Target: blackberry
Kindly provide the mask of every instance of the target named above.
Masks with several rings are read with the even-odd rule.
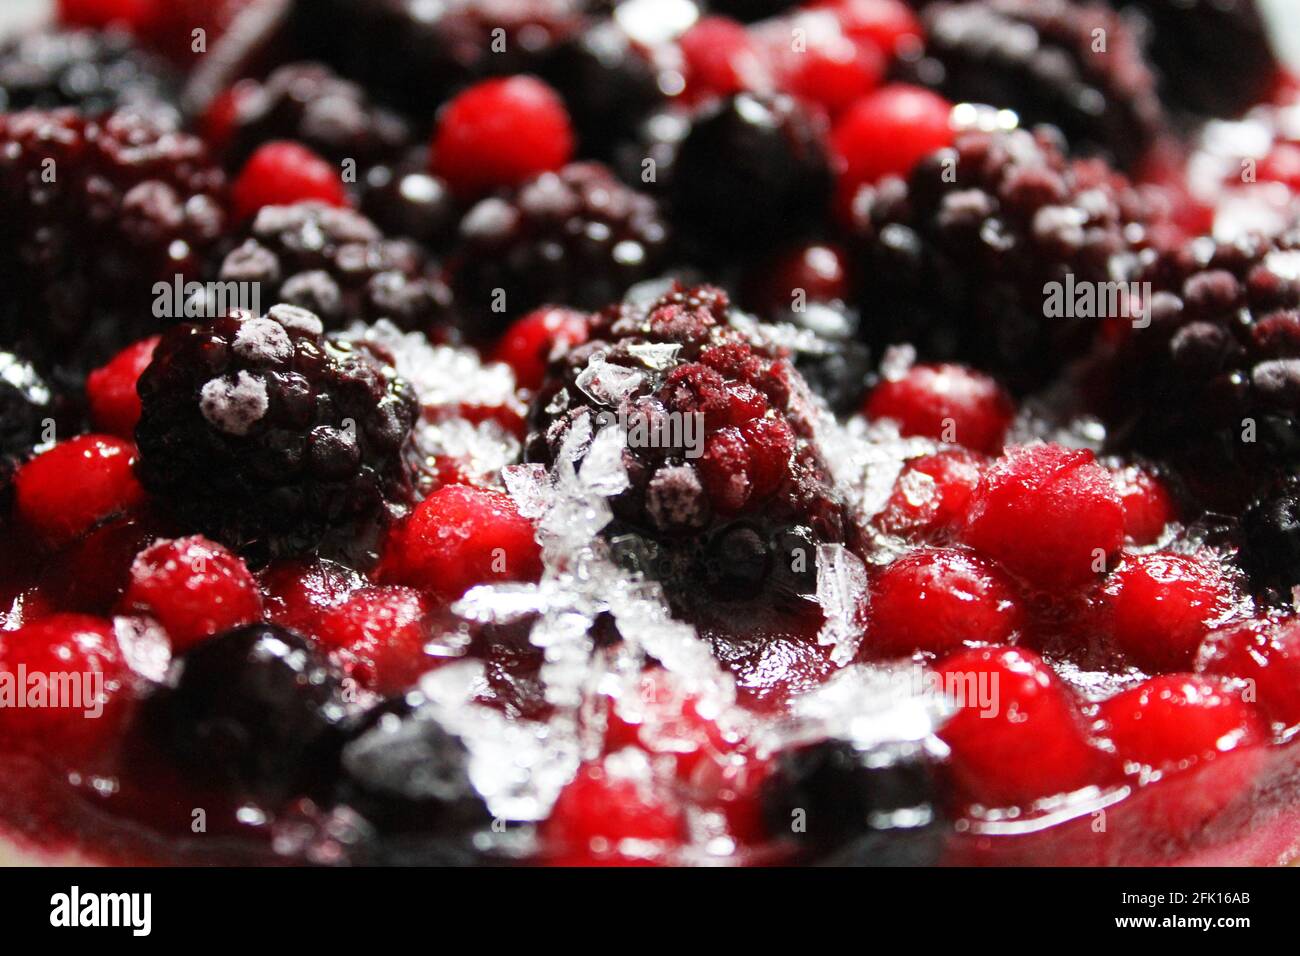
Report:
[[[165,332],[138,384],[143,410],[135,433],[140,454],[136,469],[141,482],[180,523],[241,551],[253,561],[318,552],[360,566],[372,561],[374,540],[384,521],[403,508],[411,492],[405,457],[419,404],[409,384],[397,377],[387,356],[368,346],[324,337],[319,318],[304,309],[281,304],[261,318],[239,311],[205,325],[184,324]]]
[[[1154,78],[1146,66],[1139,41],[1123,19],[1100,3],[1073,3],[1066,0],[977,0],[965,3],[936,3],[921,13],[926,36],[926,57],[910,68],[911,78],[934,88],[954,102],[970,101],[1014,110],[1025,127],[1047,122],[1059,127],[1074,150],[1103,155],[1127,170],[1135,167],[1161,132],[1162,114]]]
[[[8,292],[0,309],[0,346],[21,348],[54,364],[85,366],[103,361],[120,347],[151,332],[168,320],[155,317],[154,282],[172,280],[176,274],[196,279],[203,261],[224,233],[225,179],[220,169],[210,164],[203,142],[139,113],[123,109],[93,120],[67,110],[0,115],[0,244],[0,282]]]
[[[1183,469],[1200,492],[1212,491],[1228,467],[1241,473],[1231,488],[1256,488],[1300,461],[1300,285],[1295,278],[1295,263],[1300,260],[1300,233],[1292,232],[1270,239],[1252,237],[1218,243],[1206,238],[1169,250],[1148,253],[1140,278],[1152,284],[1149,327],[1132,329],[1101,370],[1107,390],[1105,415],[1112,428],[1112,443],[1116,448],[1135,449],[1197,467]],[[1234,503],[1218,499],[1216,506],[1232,508]]]
[[[896,752],[863,751],[846,740],[831,739],[795,747],[777,755],[773,773],[764,783],[761,798],[769,833],[779,839],[793,833],[810,862],[842,866],[923,866],[936,864],[942,852],[944,837],[935,776],[928,757],[915,748],[902,747]],[[799,818],[805,823],[801,829],[792,826]]]
[[[1282,71],[1270,42],[1267,26],[1255,0],[1109,0],[1112,6],[1144,17],[1149,26],[1148,48],[1151,61],[1159,75],[1159,88],[1163,100],[1173,109],[1217,116],[1235,116],[1266,97]]]
[[[545,303],[595,309],[617,298],[634,283],[656,275],[665,262],[669,230],[660,217],[657,202],[618,182],[606,168],[596,163],[578,163],[534,178],[507,197],[488,197],[467,212],[460,226],[461,248],[451,268],[458,303],[467,316],[472,334],[487,336],[500,332],[507,318]],[[498,309],[499,290],[504,290],[505,313]]]
[[[336,165],[351,158],[362,171],[379,162],[395,158],[411,145],[412,132],[406,120],[396,113],[371,102],[365,91],[357,84],[339,77],[325,65],[314,63],[294,63],[277,68],[265,81],[243,81],[229,92],[230,127],[219,132],[227,141],[222,158],[227,170],[238,170],[257,147],[270,140],[292,140],[302,143]]]
[[[374,224],[357,212],[316,202],[303,202],[290,206],[262,207],[247,230],[244,240],[225,256],[217,276],[223,282],[256,283],[262,298],[299,306],[315,313],[329,329],[338,328],[358,319],[372,321],[385,317],[404,329],[427,331],[446,321],[452,296],[415,243],[406,240],[386,238]]]
[[[995,372],[1016,390],[1028,390],[1045,383],[1060,367],[1081,356],[1102,325],[1099,317],[1047,315],[1048,283],[1096,289],[1120,277],[1135,248],[1151,241],[1151,227],[1164,223],[1164,211],[1098,161],[1068,162],[1046,129],[1032,135],[1026,131],[962,133],[952,149],[941,150],[921,162],[905,183],[893,178],[858,194],[853,211],[857,241],[857,300],[862,312],[861,336],[876,348],[901,341],[914,344],[925,360],[956,360]]]
[[[784,354],[730,324],[731,310],[725,292],[702,285],[693,289],[674,288],[655,300],[626,302],[595,315],[589,342],[570,351],[552,371],[535,402],[527,452],[531,459],[553,465],[575,429],[596,431],[617,419],[628,431],[623,457],[630,487],[611,500],[615,521],[607,530],[620,559],[664,581],[676,606],[697,614],[721,602],[751,601],[761,593],[792,609],[814,586],[816,544],[847,541],[855,532],[814,440],[814,400]]]
[[[261,797],[283,798],[316,790],[329,783],[341,741],[340,726],[345,714],[341,679],[309,640],[273,624],[254,624],[217,635],[195,646],[176,661],[171,679],[146,701],[141,721],[146,735],[189,774],[204,784],[224,788],[244,788]]]
[[[167,62],[138,48],[128,34],[119,31],[62,30],[31,33],[0,44],[0,112],[70,107],[90,116],[101,114],[122,107],[132,107],[180,121],[174,105],[179,91],[176,77]]]
[[[1283,480],[1248,508],[1241,523],[1243,544],[1239,560],[1246,570],[1257,594],[1266,601],[1288,608],[1293,602],[1293,589],[1300,585],[1300,481],[1292,476]]]
[[[46,420],[54,417],[55,407],[54,396],[50,388],[30,363],[11,353],[0,351],[0,514],[7,512],[10,481],[15,467],[28,457],[34,447],[41,442]]]
[[[673,161],[670,190],[672,219],[684,240],[693,244],[705,261],[731,263],[785,245],[817,229],[824,220],[832,190],[832,177],[823,124],[793,99],[783,96],[765,97],[745,92],[708,107],[694,120]]]

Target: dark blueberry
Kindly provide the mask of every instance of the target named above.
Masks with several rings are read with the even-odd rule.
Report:
[[[765,782],[762,797],[764,815],[770,834],[776,839],[794,838],[809,862],[842,866],[924,866],[936,863],[942,851],[944,834],[933,770],[928,758],[918,750],[903,748],[898,752],[864,751],[844,740],[829,740],[788,749],[777,757],[773,775]]]
[[[361,210],[387,235],[403,237],[435,249],[444,249],[450,245],[455,235],[458,218],[457,206],[445,182],[427,171],[427,151],[418,150],[396,163],[376,165],[367,170],[362,186]]]
[[[172,680],[147,701],[143,717],[148,734],[193,778],[208,786],[243,789],[260,796],[279,798],[311,792],[330,781],[341,741],[339,727],[345,713],[340,678],[307,639],[271,624],[255,624],[217,635],[196,646],[176,661]]]
[[[1300,481],[1291,478],[1253,504],[1246,512],[1242,521],[1243,546],[1240,557],[1257,592],[1272,603],[1291,606],[1293,588],[1300,584]]]

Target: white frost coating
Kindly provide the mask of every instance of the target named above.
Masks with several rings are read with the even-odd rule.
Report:
[[[217,429],[231,435],[244,436],[268,411],[269,399],[265,381],[241,369],[233,381],[228,377],[213,379],[204,384],[200,393],[200,410],[205,419]]]
[[[271,307],[268,312],[268,317],[274,320],[286,329],[305,332],[311,334],[323,334],[323,324],[319,317],[307,309],[282,303]]]
[[[575,385],[594,402],[614,407],[631,395],[642,385],[644,378],[642,373],[624,366],[607,363],[602,353],[595,353],[586,366],[575,379]]]
[[[232,346],[234,353],[246,361],[269,364],[287,361],[293,354],[293,346],[283,324],[271,318],[255,318],[241,323]]]
[[[841,544],[818,544],[816,556],[817,568],[817,600],[823,611],[825,620],[818,634],[819,645],[832,646],[831,661],[840,666],[848,665],[856,657],[866,622],[867,575],[865,566],[859,558]]]

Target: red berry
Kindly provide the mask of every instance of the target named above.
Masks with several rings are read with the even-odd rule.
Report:
[[[908,656],[919,650],[945,655],[973,644],[1009,644],[1015,641],[1023,626],[1023,610],[1014,584],[993,563],[958,549],[926,549],[907,555],[887,567],[872,585],[867,645],[873,657]]]
[[[139,554],[133,562],[123,604],[125,611],[153,616],[167,632],[174,652],[180,653],[212,635],[260,620],[262,616],[261,593],[242,559],[222,546],[201,536],[159,541]]]
[[[70,26],[101,28],[113,24],[133,29],[141,26],[152,16],[157,0],[58,0],[58,18],[60,23]]]
[[[313,200],[336,206],[347,206],[348,199],[342,183],[340,171],[319,155],[301,144],[289,141],[273,141],[260,146],[249,158],[233,184],[231,192],[236,215],[240,219],[252,217],[264,206],[283,206]]]
[[[711,716],[705,716],[708,709],[698,698],[683,693],[666,671],[654,669],[641,674],[635,701],[619,701],[609,708],[605,750],[611,753],[632,745],[652,754],[670,754],[675,757],[678,778],[684,780],[711,775],[704,766],[711,757],[731,752],[737,745],[739,739],[726,733]]]
[[[141,403],[136,388],[137,379],[150,362],[160,336],[153,336],[127,346],[105,365],[89,373],[86,384],[86,389],[92,423],[101,431],[124,438],[132,438],[141,412]]]
[[[131,674],[109,620],[79,614],[54,614],[9,632],[0,632],[0,672],[26,706],[0,706],[0,748],[29,751],[66,760],[98,755],[117,737],[126,715]],[[44,687],[44,700],[31,696]]]
[[[903,467],[889,500],[878,516],[877,523],[886,532],[914,540],[940,540],[964,522],[970,499],[988,463],[983,457],[964,449],[951,449],[911,460]]]
[[[652,782],[637,775],[622,775],[607,761],[585,765],[561,793],[549,817],[541,827],[541,836],[552,855],[551,862],[560,865],[632,865],[656,862],[686,838],[685,822],[676,803],[658,793]]]
[[[936,669],[946,694],[960,706],[939,734],[951,749],[950,768],[955,781],[971,800],[989,806],[1014,806],[1027,804],[1038,798],[1074,790],[1104,780],[1108,770],[1106,755],[1087,740],[1084,723],[1070,692],[1036,654],[1019,648],[993,648],[963,652],[947,659]]]
[[[1012,447],[986,471],[971,500],[964,536],[965,541],[1036,585],[1048,589],[1082,586],[1104,570],[1104,562],[1118,551],[1123,541],[1123,510],[1109,472],[1096,463],[1092,452],[1048,444]]]
[[[1198,648],[1214,622],[1224,614],[1230,597],[1229,589],[1217,565],[1199,558],[1167,553],[1151,553],[1127,558],[1108,580],[1104,589],[1104,600],[1111,616],[1112,633],[1117,644],[1141,667],[1151,672],[1189,669]]]
[[[767,312],[778,313],[791,310],[801,303],[825,303],[845,300],[849,294],[848,256],[839,246],[821,243],[809,243],[786,251],[774,261],[762,264],[760,273],[751,283],[754,306]]]
[[[459,94],[444,107],[438,119],[432,145],[431,163],[433,171],[444,178],[456,194],[472,196],[496,187],[520,184],[540,173],[561,168],[571,159],[574,143],[569,117],[559,94],[538,79],[524,75],[482,81]]]
[[[861,186],[874,183],[888,175],[906,176],[919,160],[929,154],[952,144],[955,135],[950,123],[951,103],[927,89],[894,83],[869,93],[847,108],[835,124],[832,134],[832,145],[839,167],[839,202],[841,210],[846,210]]]
[[[887,418],[897,421],[902,435],[927,437],[991,454],[1000,450],[1015,411],[1010,396],[990,377],[960,365],[913,365],[901,378],[884,380],[871,391],[862,410],[869,419]]]
[[[56,545],[71,541],[107,517],[129,510],[143,501],[145,493],[134,476],[135,446],[131,443],[109,435],[85,434],[59,443],[19,468],[14,478],[16,513],[46,543]]]
[[[869,41],[887,56],[891,58],[910,45],[915,46],[921,42],[923,31],[920,22],[903,0],[814,0],[809,7],[830,9],[839,20],[847,34],[856,38]]]
[[[514,501],[503,492],[458,485],[440,488],[419,504],[397,536],[390,575],[395,582],[422,588],[444,599],[455,600],[475,585],[503,581],[535,580],[541,573],[541,557],[531,521],[520,515]]]
[[[1300,621],[1290,619],[1283,621],[1252,621],[1214,631],[1207,637],[1198,654],[1196,669],[1207,674],[1236,678],[1250,683],[1258,706],[1272,720],[1288,729],[1300,725]]]
[[[1279,182],[1285,184],[1291,190],[1300,191],[1300,144],[1288,142],[1281,142],[1274,145],[1270,151],[1257,165],[1256,176],[1258,180],[1269,182]]]
[[[723,16],[705,16],[698,21],[680,37],[679,44],[684,62],[688,93],[694,98],[730,95],[762,85],[764,69],[756,44],[743,24]]]
[[[781,59],[782,85],[788,92],[821,106],[834,117],[878,85],[885,71],[885,58],[874,42],[852,38],[839,28],[825,30],[818,19],[811,17],[795,21],[796,26],[803,26],[807,32],[806,44],[799,50],[788,50],[789,36],[782,36],[784,54]]]
[[[1131,466],[1116,471],[1114,477],[1119,492],[1124,513],[1125,536],[1132,542],[1139,545],[1151,544],[1158,540],[1168,523],[1176,519],[1177,515],[1173,499],[1163,482],[1149,471],[1136,466]]]
[[[587,340],[587,321],[582,313],[571,309],[547,306],[534,310],[516,321],[507,329],[498,342],[491,356],[494,360],[504,362],[514,369],[517,383],[521,388],[536,389],[542,384],[550,358],[557,349],[564,351]]]
[[[261,578],[268,620],[304,634],[313,634],[327,612],[345,602],[352,593],[365,585],[365,580],[355,571],[342,564],[322,559],[309,561],[290,561],[273,564],[262,572]]]
[[[323,614],[313,635],[326,647],[332,650],[344,671],[366,688],[387,695],[396,694],[409,687],[437,662],[423,650],[431,637],[427,620],[433,605],[421,592],[406,587],[380,586],[358,589],[344,601]]]

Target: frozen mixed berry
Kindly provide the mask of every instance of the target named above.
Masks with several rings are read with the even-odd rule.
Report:
[[[808,304],[829,304],[846,301],[851,293],[848,253],[838,245],[822,242],[809,242],[796,245],[754,265],[746,286],[743,304],[772,321],[789,320],[808,308]]]
[[[832,184],[824,123],[792,97],[742,93],[705,107],[694,119],[676,155],[671,173],[671,212],[682,239],[695,245],[706,260],[741,263],[748,256],[779,248],[817,229],[824,219]]]
[[[328,329],[341,328],[359,320],[370,322],[386,318],[403,329],[430,332],[447,318],[452,296],[415,242],[386,237],[375,224],[357,212],[312,202],[283,206],[263,207],[242,233],[243,241],[226,255],[217,274],[220,281],[256,287],[262,300],[299,306],[316,314]]]
[[[135,111],[120,111],[89,120],[68,109],[50,112],[28,111],[0,116],[0,200],[6,211],[0,226],[0,281],[8,291],[0,315],[0,343],[25,342],[34,353],[62,366],[104,361],[117,349],[177,315],[157,308],[154,285],[161,280],[170,284],[177,273],[193,279],[224,230],[224,176],[209,162],[203,142]]]
[[[49,425],[55,423],[55,396],[46,381],[28,361],[12,353],[0,351],[0,503],[0,508],[7,508],[7,494],[14,469],[31,455],[33,450],[49,436]]]
[[[29,706],[0,706],[0,749],[24,751],[52,760],[79,760],[102,756],[118,737],[130,711],[133,678],[110,620],[85,615],[64,613],[49,615],[15,630],[0,632],[0,673],[23,694],[27,694]],[[30,706],[36,680],[44,679],[48,696],[45,706]]]
[[[871,419],[890,419],[898,423],[901,435],[928,437],[983,453],[993,454],[1000,450],[1015,410],[1010,398],[992,378],[959,365],[915,365],[898,377],[887,377],[870,392],[863,407],[864,414]]]
[[[840,22],[847,33],[854,38],[871,43],[891,58],[911,53],[920,43],[922,36],[922,25],[904,0],[814,0],[805,6],[831,12]]]
[[[151,336],[126,347],[105,364],[89,373],[86,382],[86,395],[92,422],[98,430],[124,438],[132,438],[140,413],[140,401],[136,386],[139,377],[152,359],[159,337]]]
[[[919,164],[906,183],[891,179],[858,194],[854,203],[858,257],[856,273],[864,339],[875,346],[901,341],[915,345],[924,360],[959,360],[993,372],[1018,391],[1042,384],[1061,367],[1082,356],[1112,311],[1106,307],[1076,308],[1076,290],[1110,290],[1134,247],[1147,243],[1150,223],[1162,221],[1152,202],[1099,162],[1067,162],[1046,132],[962,132],[951,149],[933,153]]]
[[[433,668],[437,662],[423,650],[432,635],[428,620],[433,608],[431,600],[415,589],[397,586],[358,588],[341,602],[323,613],[311,633],[321,646],[329,650],[342,670],[365,688],[384,694],[394,694],[412,686],[422,673]]]
[[[936,670],[944,692],[958,708],[939,733],[952,750],[947,770],[965,798],[985,806],[1023,806],[1041,798],[1104,782],[1108,772],[1108,756],[1089,740],[1085,722],[1070,691],[1046,663],[1029,651],[1013,647],[966,651],[943,660]]]
[[[1254,687],[1254,698],[1260,709],[1274,722],[1288,729],[1300,724],[1300,627],[1293,618],[1278,620],[1254,620],[1218,629],[1208,635],[1197,655],[1196,670],[1201,673],[1247,682]]]
[[[70,25],[101,28],[108,27],[137,27],[144,23],[153,6],[153,0],[57,0],[56,8],[59,22]]]
[[[1048,590],[1082,586],[1108,570],[1124,539],[1124,518],[1121,500],[1108,472],[1096,462],[1091,451],[1042,444],[1012,447],[984,473],[970,500],[962,540],[1042,589]]]
[[[608,532],[627,543],[635,539],[640,555],[624,555],[669,584],[674,600],[750,599],[763,593],[780,601],[810,590],[816,543],[842,542],[851,535],[850,521],[813,436],[816,410],[805,383],[784,356],[729,325],[730,301],[718,288],[672,289],[653,302],[627,302],[594,316],[588,342],[572,350],[555,366],[535,401],[528,453],[531,459],[553,464],[567,444],[617,422],[628,430],[623,458],[630,486],[611,500],[616,520]]]
[[[341,563],[322,559],[288,560],[273,562],[260,573],[259,578],[264,595],[264,605],[268,619],[288,629],[304,634],[314,634],[326,612],[344,603],[352,593],[365,586],[366,580],[355,570]]]
[[[339,676],[309,640],[271,624],[255,624],[218,634],[198,644],[174,661],[170,679],[147,700],[142,718],[146,734],[196,782],[274,798],[300,793],[317,786],[339,744],[339,725],[346,714]]]
[[[1177,505],[1170,490],[1160,475],[1145,467],[1130,465],[1115,470],[1114,475],[1124,513],[1125,537],[1136,545],[1149,545],[1155,543],[1164,533],[1170,522],[1176,520],[1178,513]]]
[[[1014,583],[995,564],[959,549],[918,550],[890,564],[872,583],[869,623],[865,647],[873,658],[906,657],[920,650],[944,655],[974,644],[1015,644],[1024,625],[1023,602]]]
[[[244,10],[262,5],[262,0],[167,0],[163,2],[143,0],[144,8],[133,29],[150,47],[159,51],[181,66],[188,66],[202,61],[209,50],[214,48],[225,33],[231,29]],[[201,31],[201,43],[196,37],[195,30]]]
[[[450,245],[455,236],[460,211],[459,206],[445,182],[428,171],[427,152],[418,148],[396,161],[377,164],[367,169],[361,185],[360,210],[379,226],[385,234],[410,239],[432,249],[441,250]]]
[[[644,768],[637,764],[627,774],[607,757],[606,761],[584,765],[561,793],[540,831],[547,860],[557,865],[610,866],[659,864],[687,839],[686,821],[680,807],[646,774],[636,773]]]
[[[809,102],[817,104],[834,117],[875,88],[883,77],[887,63],[884,52],[872,41],[850,36],[837,18],[825,11],[797,14],[787,22],[777,21],[762,28],[764,38],[770,43],[777,83],[783,89]]]
[[[988,463],[983,457],[962,449],[951,449],[913,459],[905,464],[886,504],[873,520],[882,531],[911,540],[934,541],[946,539],[963,525],[968,506]]]
[[[143,408],[136,433],[140,451],[137,471],[144,486],[178,521],[260,561],[268,557],[333,552],[364,561],[384,520],[406,505],[411,488],[405,455],[419,405],[410,385],[398,377],[387,355],[372,346],[324,336],[319,317],[295,306],[275,305],[264,318],[237,311],[206,325],[180,325],[165,333],[138,384]]]
[[[485,198],[467,212],[460,225],[460,244],[452,264],[452,280],[460,308],[466,313],[472,335],[490,335],[498,332],[504,319],[548,302],[592,310],[619,299],[633,283],[656,276],[666,263],[669,235],[656,201],[619,182],[603,165],[579,162],[529,180],[508,195]]]
[[[510,325],[498,341],[492,353],[493,359],[509,364],[514,371],[517,384],[522,388],[538,389],[542,384],[552,357],[586,341],[588,333],[586,315],[575,310],[561,307],[544,306],[529,313]]]
[[[1068,0],[979,0],[931,4],[922,12],[926,57],[913,66],[917,77],[954,102],[974,102],[1014,111],[1026,127],[1048,122],[1060,128],[1073,150],[1103,154],[1127,170],[1136,166],[1161,132],[1162,114],[1154,77],[1148,68],[1140,40],[1128,23],[1100,2],[1073,3]]]
[[[767,66],[757,43],[745,26],[737,21],[724,16],[703,16],[677,40],[682,58],[686,95],[695,100],[729,96],[747,90],[760,89],[768,85]]]
[[[232,184],[231,193],[234,212],[239,220],[249,219],[266,206],[286,206],[302,202],[318,202],[333,206],[347,206],[348,199],[342,183],[342,170],[308,148],[294,141],[282,140],[263,144],[250,155]]]
[[[1162,552],[1127,557],[1108,579],[1103,592],[1114,640],[1141,667],[1150,672],[1189,669],[1203,638],[1229,609],[1232,593],[1220,567],[1210,559]]]
[[[431,149],[431,168],[458,194],[469,198],[498,187],[519,185],[541,173],[561,169],[573,155],[573,133],[565,106],[554,90],[536,78],[524,75],[484,81],[459,94],[444,106],[439,115]]]
[[[84,434],[60,442],[20,467],[13,477],[15,512],[20,520],[46,544],[56,546],[70,542],[107,518],[129,511],[142,503],[145,495],[132,470],[137,458],[136,447],[129,442],[109,435]]]
[[[1265,493],[1246,510],[1241,522],[1241,530],[1244,545],[1238,559],[1247,571],[1256,594],[1270,603],[1289,605],[1293,600],[1294,590],[1300,583],[1300,482],[1293,477],[1288,477]]]
[[[243,561],[225,548],[200,536],[187,538],[161,540],[140,553],[132,564],[129,583],[122,600],[123,612],[152,616],[166,629],[174,653],[179,653],[215,634],[258,621],[262,615],[261,593]]]
[[[1268,96],[1281,71],[1268,34],[1267,25],[1255,0],[1108,0],[1127,14],[1139,13],[1149,21],[1147,51],[1159,77],[1160,95],[1172,108],[1221,116],[1234,116]]]
[[[762,811],[769,835],[776,840],[793,839],[803,847],[801,861],[843,866],[923,866],[936,864],[941,854],[944,828],[933,761],[918,747],[914,752],[893,753],[861,748],[846,740],[831,739],[788,748],[777,755],[772,773],[761,785]]]
[[[409,520],[396,530],[385,557],[385,575],[392,580],[421,588],[447,600],[454,600],[473,586],[501,581],[535,580],[541,573],[541,557],[532,522],[520,515],[514,500],[503,492],[460,485],[443,486],[417,505]]]
[[[122,107],[150,110],[161,116],[175,113],[176,80],[166,62],[138,48],[128,34],[118,31],[60,30],[29,33],[0,44],[0,112],[71,107],[87,115],[96,115]]]
[[[640,674],[635,692],[612,698],[607,712],[604,744],[605,752],[612,753],[629,746],[640,748],[649,754],[673,756],[677,778],[689,785],[707,788],[719,772],[721,763],[738,750],[741,737],[718,721],[718,707],[706,698],[688,692],[663,668],[655,668]]]

